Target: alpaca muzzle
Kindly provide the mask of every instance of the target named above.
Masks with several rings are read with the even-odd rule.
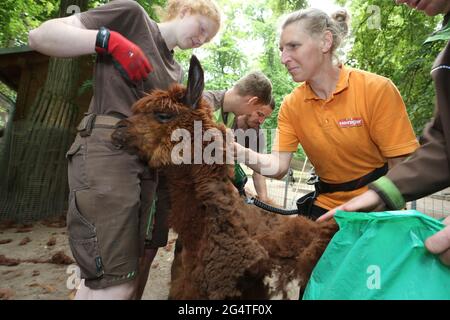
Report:
[[[129,142],[129,136],[128,131],[129,125],[129,121],[124,119],[124,120],[119,121],[116,125],[116,129],[114,131],[111,135],[112,142],[114,146],[118,149],[122,149],[128,146]]]

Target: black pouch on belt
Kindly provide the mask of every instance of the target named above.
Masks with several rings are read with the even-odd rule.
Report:
[[[360,188],[374,181],[380,177],[386,174],[388,170],[388,165],[386,162],[382,167],[378,168],[359,178],[354,180],[338,184],[329,184],[324,182],[318,178],[314,184],[315,190],[305,195],[297,200],[297,207],[300,215],[311,217],[311,210],[315,200],[320,193],[329,193],[347,191],[352,191]]]
[[[317,194],[316,190],[309,193],[308,193],[297,200],[296,205],[297,203],[298,214],[301,215],[309,217],[311,214],[311,210],[315,200],[317,198]]]

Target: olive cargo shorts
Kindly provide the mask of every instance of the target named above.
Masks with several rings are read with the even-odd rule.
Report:
[[[131,155],[122,149],[115,148],[111,141],[112,128],[94,128],[89,136],[83,137],[78,135],[67,153],[70,194],[67,218],[67,225],[71,250],[87,286],[93,289],[100,289],[130,281],[137,276],[139,259],[143,254],[151,207],[157,184],[157,173],[149,168],[135,155]],[[160,219],[157,214],[154,220],[160,222],[153,225],[152,240],[148,246],[155,247],[164,246],[167,241],[167,209],[164,204],[159,211],[163,215]]]

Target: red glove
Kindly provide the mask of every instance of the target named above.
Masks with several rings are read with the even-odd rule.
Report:
[[[117,32],[101,27],[97,35],[95,51],[99,54],[111,54],[115,66],[124,77],[130,80],[135,81],[145,79],[149,73],[153,71],[153,68],[140,47],[127,39]]]

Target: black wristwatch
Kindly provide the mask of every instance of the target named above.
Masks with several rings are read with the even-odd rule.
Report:
[[[110,34],[110,30],[104,27],[101,27],[98,32],[97,34],[95,46],[95,51],[100,54],[104,54],[108,52],[108,46]]]

